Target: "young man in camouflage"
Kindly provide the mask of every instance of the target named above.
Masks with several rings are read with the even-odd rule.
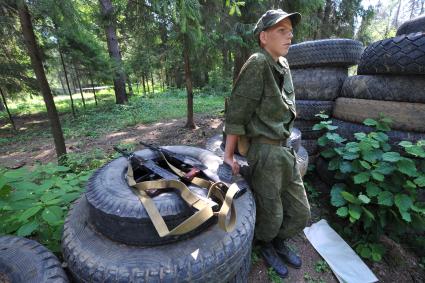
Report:
[[[300,173],[296,163],[296,154],[292,148],[286,147],[286,141],[290,135],[296,115],[295,106],[295,97],[291,75],[287,61],[283,56],[287,54],[293,36],[292,29],[301,19],[301,15],[297,13],[289,14],[280,9],[268,11],[260,18],[255,27],[254,34],[260,45],[260,51],[252,55],[244,65],[235,84],[226,114],[225,131],[227,136],[224,161],[231,166],[234,174],[239,173],[239,166],[233,157],[239,135],[250,137],[251,143],[247,156],[250,172],[252,189],[256,198],[257,214],[255,236],[260,243],[262,254],[268,265],[272,267],[281,277],[287,277],[288,271],[283,261],[297,268],[301,268],[301,259],[286,246],[284,241],[293,236],[305,227],[310,216],[310,209]]]

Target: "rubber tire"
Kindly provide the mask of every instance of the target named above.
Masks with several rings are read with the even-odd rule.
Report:
[[[320,179],[325,183],[330,186],[334,185],[334,184],[339,182],[336,178],[335,180],[335,175],[336,171],[332,171],[328,169],[328,161],[323,158],[324,157],[319,156],[316,160],[316,172],[317,172]]]
[[[319,121],[322,119],[319,117],[315,116],[315,115],[320,113],[325,114],[329,116],[331,116],[334,105],[334,101],[327,101],[305,100],[296,100],[296,108],[297,118],[299,119],[311,121]]]
[[[425,74],[425,32],[421,33],[414,33],[406,35],[401,35],[396,37],[390,38],[375,42],[367,47],[363,53],[359,64],[357,73],[362,75],[367,74],[391,74],[414,75],[421,75]]]
[[[325,132],[324,130],[320,130],[318,131],[312,130],[313,126],[319,122],[317,121],[309,121],[300,119],[296,119],[294,124],[294,128],[295,127],[301,130],[303,140],[304,139],[316,139],[322,136]]]
[[[393,101],[420,103],[425,103],[425,80],[423,76],[404,76],[372,75],[358,75],[346,78],[341,91],[341,97],[378,100]]]
[[[199,233],[214,222],[213,220],[207,222],[193,231],[183,235],[160,237],[159,236],[149,216],[138,198],[132,191],[125,180],[125,176],[127,168],[127,159],[122,157],[112,161],[96,171],[92,176],[87,184],[86,194],[89,205],[90,221],[96,228],[99,232],[113,240],[126,244],[137,245],[155,245],[169,243],[184,239],[190,237]],[[194,212],[175,191],[165,192],[153,198],[155,204],[167,225],[170,230],[175,227],[189,217]],[[221,160],[217,156],[206,150],[198,148],[185,146],[170,146],[165,148],[175,152],[189,155],[199,160],[209,168],[212,166],[217,166]],[[147,159],[158,157],[155,153],[147,149],[136,152],[141,157]],[[195,190],[199,194],[206,196],[206,190],[200,189],[196,189],[192,186],[188,186],[191,190]],[[209,175],[214,178],[214,173]]]
[[[339,96],[343,84],[348,75],[348,68],[317,67],[316,68],[296,69],[291,70],[292,77],[296,96],[296,99],[307,100],[333,100]]]
[[[20,237],[14,236],[0,236],[0,274],[3,275],[2,278],[6,282],[12,282],[39,283],[39,282],[54,283],[69,282],[67,277],[57,257],[42,245],[35,241]]]
[[[298,151],[296,151],[297,155],[297,161],[300,171],[302,177],[306,174],[309,160],[309,157],[306,149],[299,145]],[[222,139],[222,135],[218,135],[214,136],[207,141],[206,148],[222,158],[223,158],[224,154],[223,148],[221,147]],[[249,166],[245,157],[234,154],[235,157],[241,166],[241,171],[243,167],[244,168],[244,172],[248,172],[248,168],[245,167]],[[243,177],[249,178],[249,176],[245,176]],[[301,139],[300,142],[301,144]]]
[[[332,118],[332,125],[339,126],[335,131],[348,140],[354,140],[354,133],[361,132],[368,133],[375,130],[374,128],[361,124],[343,121],[338,119]],[[425,133],[418,133],[403,131],[397,131],[393,130],[385,133],[389,136],[389,143],[397,148],[402,149],[398,145],[399,142],[404,140],[407,141],[411,141],[413,144],[422,139],[425,139]]]
[[[408,34],[418,32],[425,32],[425,15],[423,15],[407,21],[402,24],[397,30],[396,36],[398,36],[404,34]]]
[[[322,39],[324,40],[308,41],[297,44],[291,45],[288,53],[286,57],[289,63],[290,69],[322,66],[331,66],[346,67],[356,65],[359,61],[363,48],[362,43],[358,41],[349,39]]]
[[[391,128],[397,130],[421,132],[425,134],[425,104],[418,103],[372,100],[349,98],[340,97],[336,100],[333,112],[333,117],[342,120],[357,123],[362,123],[366,118],[378,119],[381,113],[385,116],[391,118],[392,120]]]
[[[234,201],[237,212],[237,222],[235,228],[232,232],[225,232],[215,225],[190,239],[171,244],[152,247],[145,247],[129,246],[112,241],[99,233],[89,224],[88,213],[88,204],[84,196],[73,205],[65,221],[62,242],[63,255],[76,282],[199,282],[215,282],[219,277],[221,282],[234,281],[243,266],[250,255],[255,223],[255,203],[252,194],[249,190],[243,195]]]
[[[319,147],[316,139],[304,139],[300,141],[302,145],[307,151],[309,156],[313,156],[314,155],[319,151]]]

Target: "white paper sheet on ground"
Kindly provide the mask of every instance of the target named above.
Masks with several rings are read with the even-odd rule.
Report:
[[[326,220],[323,219],[309,227],[307,227],[303,230],[307,238],[313,246],[326,261],[340,282],[349,283],[360,283],[377,282],[378,280],[374,274],[347,243],[329,226]]]

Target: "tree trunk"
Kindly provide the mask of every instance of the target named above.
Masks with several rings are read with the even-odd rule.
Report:
[[[143,73],[142,75],[142,82],[143,90],[143,94],[146,95],[146,88],[145,77]]]
[[[153,95],[155,93],[154,90],[154,85],[153,72],[151,74],[152,91]]]
[[[147,93],[149,94],[150,93],[150,89],[148,77],[146,74],[145,78],[147,89]]]
[[[25,44],[28,50],[36,77],[46,105],[48,117],[50,122],[55,145],[56,153],[60,163],[63,156],[64,157],[66,153],[66,148],[62,130],[59,118],[50,87],[46,78],[41,59],[41,55],[37,45],[30,14],[24,0],[20,0],[18,3],[19,16]]]
[[[129,96],[130,96],[134,95],[132,86],[131,82],[130,77],[127,73],[127,76],[126,74],[127,82],[129,90]]]
[[[94,85],[92,73],[90,72],[89,74],[92,87],[94,98],[96,107],[98,105],[96,93]]]
[[[60,47],[58,48],[61,60],[62,65],[63,67],[65,79],[67,86],[70,98],[71,104],[72,113],[74,118],[76,117],[75,109],[74,105],[73,96],[72,98],[72,93],[71,91],[69,82],[66,68],[62,52]]]
[[[99,0],[101,11],[103,17],[106,36],[109,54],[115,66],[114,67],[115,70],[114,75],[114,87],[116,99],[116,104],[125,104],[128,100],[126,93],[125,84],[125,74],[124,74],[122,61],[120,49],[118,43],[115,24],[114,12],[111,0]]]
[[[185,79],[187,94],[187,122],[185,126],[187,128],[193,129],[197,127],[196,126],[194,122],[193,109],[193,93],[192,82],[191,71],[189,55],[189,47],[187,35],[185,33],[184,38],[184,63]]]
[[[81,96],[84,109],[86,109],[85,99],[83,93],[80,80],[78,70],[75,64],[74,63],[74,67],[76,78],[80,92]]]
[[[14,131],[16,132],[17,130],[13,119],[8,107],[5,95],[4,94],[2,89],[0,87],[0,92],[2,99],[1,101],[0,99],[0,105],[4,107],[6,109],[9,119]]]
[[[398,28],[398,21],[401,5],[401,0],[398,0],[398,6],[394,19],[393,26],[396,28]]]
[[[5,108],[4,104],[2,100],[0,100],[0,112],[5,110]]]

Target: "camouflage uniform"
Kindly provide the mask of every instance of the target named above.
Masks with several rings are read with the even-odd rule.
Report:
[[[288,64],[284,57],[279,57],[279,62],[275,62],[269,53],[262,49],[250,57],[242,68],[232,93],[226,115],[225,134],[245,135],[251,138],[251,144],[247,158],[250,167],[251,183],[256,199],[257,209],[257,217],[255,233],[257,239],[268,243],[275,238],[283,240],[292,236],[304,228],[310,216],[310,209],[303,183],[296,161],[296,154],[292,148],[266,143],[261,137],[273,140],[286,140],[290,134],[296,114],[295,107],[295,97],[292,80]]]

